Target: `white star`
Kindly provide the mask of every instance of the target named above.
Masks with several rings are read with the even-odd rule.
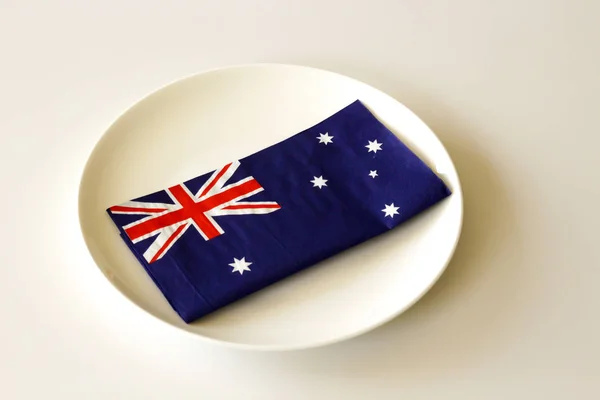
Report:
[[[332,138],[333,140],[333,136],[329,136],[327,131],[325,134],[319,134],[319,137],[316,138],[319,139],[319,143],[322,143],[326,145],[329,143],[333,143]]]
[[[236,258],[234,258],[234,262],[227,265],[234,267],[233,268],[232,273],[237,272],[239,272],[242,276],[244,271],[251,271],[250,267],[248,266],[252,264],[251,262],[247,262],[245,261],[245,257],[243,257],[240,261]]]
[[[381,211],[385,213],[385,217],[389,217],[388,216],[392,218],[395,214],[399,214],[397,210],[399,209],[399,207],[395,207],[393,202],[390,206],[386,204],[384,209],[382,210]]]
[[[382,143],[378,143],[377,140],[373,140],[375,141],[369,141],[369,145],[364,146],[370,150],[367,152],[373,152],[375,153],[382,150],[381,145],[382,147]]]
[[[327,186],[326,183],[329,180],[323,179],[323,176],[317,177],[315,176],[313,180],[310,182],[314,184],[313,188],[314,187],[319,187],[320,190],[323,186]]]
[[[378,176],[377,171],[378,170],[370,170],[369,174],[367,174],[373,178],[377,177]]]

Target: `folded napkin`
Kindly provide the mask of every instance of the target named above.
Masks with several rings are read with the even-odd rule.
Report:
[[[108,209],[108,213],[120,231],[121,236],[176,312],[188,323],[348,248],[390,230],[450,195],[450,189],[361,103],[356,101],[320,123],[277,144],[209,173]]]

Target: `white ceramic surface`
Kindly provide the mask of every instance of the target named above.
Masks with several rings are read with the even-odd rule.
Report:
[[[92,256],[107,278],[134,303],[165,322],[203,337],[227,344],[256,349],[286,349],[312,347],[346,339],[371,329],[393,318],[418,300],[440,276],[452,255],[461,231],[463,199],[456,171],[444,147],[428,127],[411,111],[387,95],[365,84],[341,75],[305,67],[267,64],[240,66],[213,70],[178,81],[155,92],[132,107],[110,127],[95,148],[85,168],[79,192],[79,212],[82,231]],[[396,134],[442,176],[453,190],[451,197],[398,229],[343,253],[189,325],[182,322],[123,243],[104,210],[109,206],[162,188],[219,167],[231,159],[240,158],[286,138],[320,121],[356,99],[360,99]]]

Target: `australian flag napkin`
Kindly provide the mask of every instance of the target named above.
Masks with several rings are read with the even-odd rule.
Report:
[[[348,248],[390,230],[450,195],[450,191],[440,178],[392,133],[360,102],[356,101],[320,123],[279,143],[211,172],[159,191],[109,208],[108,213],[120,231],[122,238],[181,318],[188,323]]]

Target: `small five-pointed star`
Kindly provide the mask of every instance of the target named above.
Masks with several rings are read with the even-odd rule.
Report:
[[[367,174],[373,178],[377,177],[378,176],[377,171],[378,170],[370,170],[369,174]]]
[[[328,135],[328,132],[324,133],[326,134],[319,134],[319,137],[316,138],[319,139],[319,143],[322,143],[326,145],[329,143],[333,143],[332,138],[333,140],[333,136]]]
[[[390,206],[386,204],[384,209],[382,210],[381,211],[385,213],[385,217],[389,217],[393,218],[394,215],[399,214],[397,210],[399,209],[399,207],[395,207],[393,202]]]
[[[317,177],[315,176],[311,183],[313,183],[313,187],[318,187],[320,190],[323,186],[327,186],[326,183],[329,180],[324,179],[323,176]]]
[[[373,140],[375,141],[367,141],[370,143],[364,147],[369,148],[368,152],[373,152],[375,153],[382,150],[382,143],[378,143],[377,140]]]
[[[250,271],[252,270],[248,267],[253,263],[249,262],[246,262],[245,257],[241,259],[234,258],[234,262],[227,265],[234,267],[233,268],[232,273],[239,272],[242,276],[244,271]]]

